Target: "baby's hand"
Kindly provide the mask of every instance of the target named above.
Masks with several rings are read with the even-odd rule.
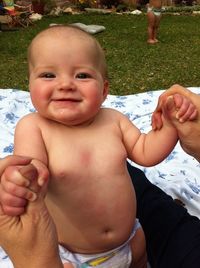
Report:
[[[178,119],[180,123],[183,123],[187,121],[191,121],[197,118],[198,112],[195,105],[187,98],[186,97],[179,94],[175,94],[172,96],[174,101],[177,112],[176,115],[177,121]],[[173,109],[171,106],[172,109],[169,109],[170,107],[168,107],[167,111],[169,111],[169,115]],[[169,105],[168,103],[167,106]]]
[[[28,165],[20,168],[16,166],[11,166],[7,168],[1,178],[0,191],[0,198],[1,204],[5,214],[12,216],[14,216],[22,214],[25,210],[26,205],[29,199],[30,200],[32,201],[36,199],[36,193],[32,192],[28,187],[30,184],[31,180],[37,178],[38,174],[37,169],[31,164]]]
[[[48,180],[48,172],[45,166],[40,164],[35,167],[35,164],[30,164],[22,167],[16,166],[11,166],[7,168],[1,178],[0,191],[0,201],[5,214],[12,216],[20,215],[24,213],[28,201],[34,201],[37,197],[37,193],[44,182]],[[34,184],[34,189],[33,186],[33,182],[36,181],[38,182]],[[36,186],[37,183],[37,188]]]
[[[161,129],[163,124],[162,119],[162,114],[169,122],[171,117],[175,117],[180,123],[184,123],[184,122],[193,120],[197,118],[198,112],[196,108],[190,100],[184,96],[179,94],[175,94],[171,96],[165,96],[164,92],[159,98],[157,107],[152,116],[152,127],[154,130],[159,129]]]

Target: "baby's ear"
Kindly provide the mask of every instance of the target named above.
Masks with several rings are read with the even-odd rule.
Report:
[[[103,100],[105,100],[109,92],[109,84],[108,80],[104,80],[104,84],[103,95]]]

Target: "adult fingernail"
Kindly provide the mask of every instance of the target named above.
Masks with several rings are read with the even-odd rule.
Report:
[[[35,201],[37,198],[37,194],[35,193],[29,193],[28,200],[31,201]]]
[[[43,186],[45,182],[45,179],[43,178],[38,178],[38,184],[39,186]]]
[[[167,110],[171,111],[174,107],[174,101],[172,96],[169,96],[167,99],[167,104],[166,102]]]

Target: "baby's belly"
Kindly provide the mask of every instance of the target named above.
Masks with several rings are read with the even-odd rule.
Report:
[[[85,194],[85,198],[77,197],[74,200],[80,199],[67,205],[61,204],[56,204],[47,199],[47,205],[51,215],[56,225],[59,239],[59,243],[71,251],[81,253],[94,253],[103,252],[114,248],[120,245],[128,239],[134,226],[136,211],[136,203],[134,190],[130,184],[129,187],[120,192],[115,191],[115,186],[112,192],[104,190],[102,193],[95,193],[91,192],[88,196]],[[67,204],[67,200],[65,200],[65,204]]]

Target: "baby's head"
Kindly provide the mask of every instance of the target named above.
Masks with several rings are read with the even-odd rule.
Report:
[[[38,53],[40,53],[41,48],[45,46],[50,57],[56,56],[56,53],[62,49],[69,48],[71,49],[71,53],[73,54],[74,44],[80,44],[79,49],[84,50],[85,48],[85,53],[88,53],[88,57],[90,54],[96,62],[96,64],[100,71],[104,79],[108,79],[107,69],[107,65],[104,52],[98,41],[91,35],[75,26],[63,25],[57,25],[48,28],[42,31],[38,34],[36,36],[32,41],[28,49],[28,53],[29,75],[32,69],[32,68],[39,57]],[[54,51],[53,56],[50,52],[54,46]]]
[[[28,52],[29,74],[29,85],[32,102],[37,111],[44,117],[68,125],[75,125],[90,121],[95,117],[107,95],[108,91],[107,68],[104,52],[97,40],[92,36],[85,32],[73,26],[62,26],[60,25],[51,27],[41,32],[34,38],[29,47]]]

